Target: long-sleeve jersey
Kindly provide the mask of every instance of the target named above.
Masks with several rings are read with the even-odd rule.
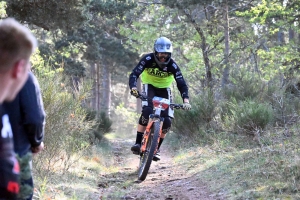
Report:
[[[166,88],[170,87],[173,81],[175,80],[177,84],[177,87],[180,92],[183,99],[189,98],[188,93],[188,87],[178,66],[175,61],[171,58],[169,62],[162,70],[156,62],[154,57],[154,53],[149,53],[142,58],[137,65],[132,71],[129,77],[129,84],[130,88],[137,87],[137,80],[141,75],[141,80],[143,84],[150,84],[157,88]]]
[[[31,151],[31,147],[36,147],[40,145],[43,140],[44,136],[45,114],[42,100],[39,85],[37,80],[34,75],[30,71],[29,76],[27,81],[21,90],[13,101],[8,103],[4,103],[3,105],[9,116],[12,127],[14,138],[14,148],[16,153],[21,157]]]

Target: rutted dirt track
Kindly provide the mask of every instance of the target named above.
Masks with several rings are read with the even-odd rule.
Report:
[[[126,141],[119,139],[112,141],[114,144],[114,154],[115,166],[119,169],[117,173],[111,174],[106,173],[101,176],[99,181],[100,199],[142,199],[176,200],[197,200],[201,199],[205,200],[216,199],[223,199],[222,197],[218,197],[210,193],[208,188],[197,178],[197,174],[188,174],[186,171],[184,166],[180,166],[175,163],[173,157],[165,144],[162,145],[161,152],[161,161],[156,162],[152,162],[149,172],[145,181],[141,182],[137,181],[137,172],[139,161],[138,156],[132,154],[130,150],[132,143],[131,141]]]

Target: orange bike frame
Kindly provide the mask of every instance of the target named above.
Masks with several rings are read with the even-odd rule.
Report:
[[[152,118],[150,118],[148,123],[146,127],[146,129],[144,133],[142,144],[141,148],[141,152],[145,152],[146,150],[147,143],[150,135],[151,129],[151,128],[153,125],[153,123],[157,120],[153,120]],[[161,120],[160,127],[159,135],[159,139],[160,141],[160,137],[162,133],[162,126],[163,122]]]

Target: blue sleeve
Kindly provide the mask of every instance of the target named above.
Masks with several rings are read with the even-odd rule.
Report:
[[[150,54],[148,54],[144,56],[139,62],[135,68],[134,68],[129,76],[129,85],[130,89],[133,87],[137,87],[137,80],[144,70],[146,68],[147,64],[151,59],[151,58]]]
[[[43,140],[44,136],[45,114],[43,103],[42,99],[39,85],[37,80],[32,73],[29,73],[29,77],[23,89],[21,90],[20,95],[20,101],[21,113],[23,120],[24,129],[27,135],[32,147],[35,147],[40,145]]]
[[[172,60],[173,64],[172,62],[172,68],[175,81],[176,81],[177,87],[181,94],[182,99],[186,99],[185,98],[189,99],[188,88],[188,87],[184,78],[180,69],[176,63],[176,62]]]

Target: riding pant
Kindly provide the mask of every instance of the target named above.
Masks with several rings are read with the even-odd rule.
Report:
[[[150,98],[146,101],[142,101],[142,113],[139,120],[139,124],[143,126],[146,126],[149,120],[149,115],[153,113],[153,105],[152,100],[154,96],[156,96],[168,99],[172,102],[172,99],[171,92],[170,88],[157,88],[149,84],[144,84],[143,87],[143,94]],[[161,112],[161,117],[164,117],[164,121],[162,129],[162,132],[165,134],[170,130],[171,126],[171,120],[174,116],[174,111],[170,108],[169,108]]]

